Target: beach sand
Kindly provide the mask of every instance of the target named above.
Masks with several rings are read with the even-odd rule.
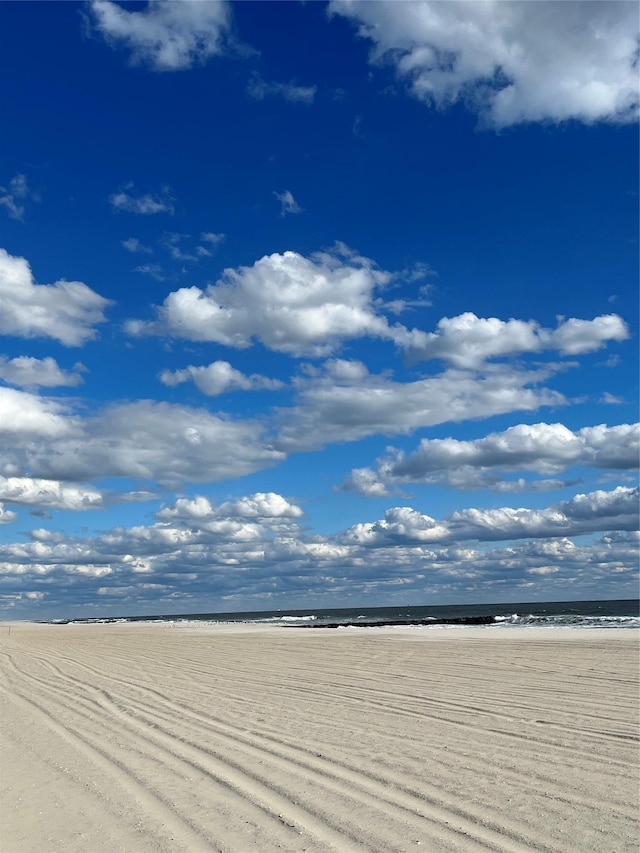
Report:
[[[539,851],[614,853],[639,850],[638,820],[638,634],[635,630],[487,628],[331,630],[220,626],[195,627],[145,624],[44,625],[0,624],[1,852],[54,853],[248,851],[396,853],[403,851]]]

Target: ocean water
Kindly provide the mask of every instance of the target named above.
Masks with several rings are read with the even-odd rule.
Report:
[[[507,629],[511,626],[534,628],[550,627],[619,629],[640,627],[640,599],[554,602],[530,602],[499,604],[357,608],[288,610],[206,613],[196,614],[161,614],[153,616],[98,618],[66,620],[52,620],[59,622],[94,623],[111,622],[216,623],[240,623],[263,624],[286,627],[304,627],[312,629],[398,627],[420,626],[426,629],[450,626],[485,626],[489,629]]]

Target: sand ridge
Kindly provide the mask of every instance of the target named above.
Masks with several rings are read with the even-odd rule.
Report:
[[[492,629],[311,631],[303,629],[135,625],[40,625],[0,624],[1,852],[6,853],[199,851],[393,853],[421,849],[432,851],[593,851],[616,853],[638,850],[638,632],[625,630]]]

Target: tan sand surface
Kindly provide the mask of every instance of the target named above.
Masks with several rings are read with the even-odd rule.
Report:
[[[638,633],[629,630],[553,629],[334,630],[205,628],[117,624],[61,625],[0,624],[0,736],[1,796],[0,850],[4,853],[53,853],[249,851],[396,853],[403,851],[557,851],[561,853],[621,853],[640,850],[638,830]]]

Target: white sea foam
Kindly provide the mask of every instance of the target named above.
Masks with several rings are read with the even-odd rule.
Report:
[[[303,621],[313,621],[317,619],[317,615],[308,615],[300,616],[286,615],[278,618],[279,620],[284,621],[305,622]]]
[[[520,615],[516,613],[510,616],[495,616],[494,621],[497,625],[527,627],[582,628],[640,628],[640,617],[632,616],[586,615],[570,614],[548,615]]]

